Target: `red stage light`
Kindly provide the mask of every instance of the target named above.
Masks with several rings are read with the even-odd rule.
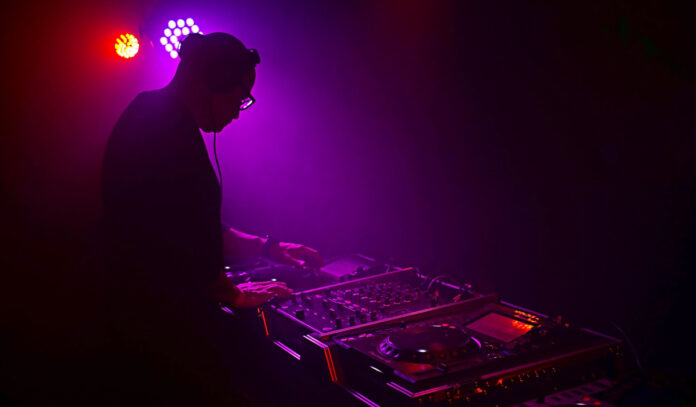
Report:
[[[123,58],[128,59],[132,58],[138,53],[139,49],[139,43],[137,38],[133,34],[127,33],[126,34],[122,34],[116,39],[115,48],[117,54]]]

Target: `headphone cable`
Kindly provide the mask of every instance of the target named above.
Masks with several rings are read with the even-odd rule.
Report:
[[[217,142],[217,133],[218,132],[214,131],[213,144],[213,148],[215,160],[216,165],[219,179],[220,191],[222,197],[223,177],[218,158],[216,146]],[[212,123],[215,125],[214,114],[213,116],[212,99],[212,95],[209,101],[209,110]]]
[[[222,194],[223,177],[220,166],[218,158],[216,146],[217,132],[214,132],[213,145],[214,154],[215,160],[216,165],[219,178],[220,189]]]

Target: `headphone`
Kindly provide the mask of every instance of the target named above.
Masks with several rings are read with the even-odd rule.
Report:
[[[254,49],[248,49],[240,53],[238,47],[242,43],[229,34],[213,33],[205,36],[198,34],[191,34],[181,43],[180,56],[181,60],[197,64],[203,64],[200,69],[205,81],[212,93],[225,93],[231,91],[240,84],[245,75],[261,62],[258,52]]]

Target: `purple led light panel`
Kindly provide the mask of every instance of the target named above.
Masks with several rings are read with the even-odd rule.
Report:
[[[194,19],[189,17],[185,19],[182,18],[169,20],[166,27],[163,31],[165,36],[160,38],[160,41],[167,53],[174,59],[178,57],[178,51],[180,44],[184,37],[192,33],[201,33],[199,27],[195,24]]]

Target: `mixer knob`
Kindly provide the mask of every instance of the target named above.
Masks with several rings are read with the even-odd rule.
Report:
[[[330,304],[330,303],[328,299],[324,298],[323,300],[322,298],[322,303],[323,307],[328,308]]]
[[[336,318],[336,310],[332,308],[330,309],[329,310],[329,316],[332,318]]]
[[[299,309],[295,311],[295,317],[300,320],[304,320],[305,318],[305,310],[303,309]]]

